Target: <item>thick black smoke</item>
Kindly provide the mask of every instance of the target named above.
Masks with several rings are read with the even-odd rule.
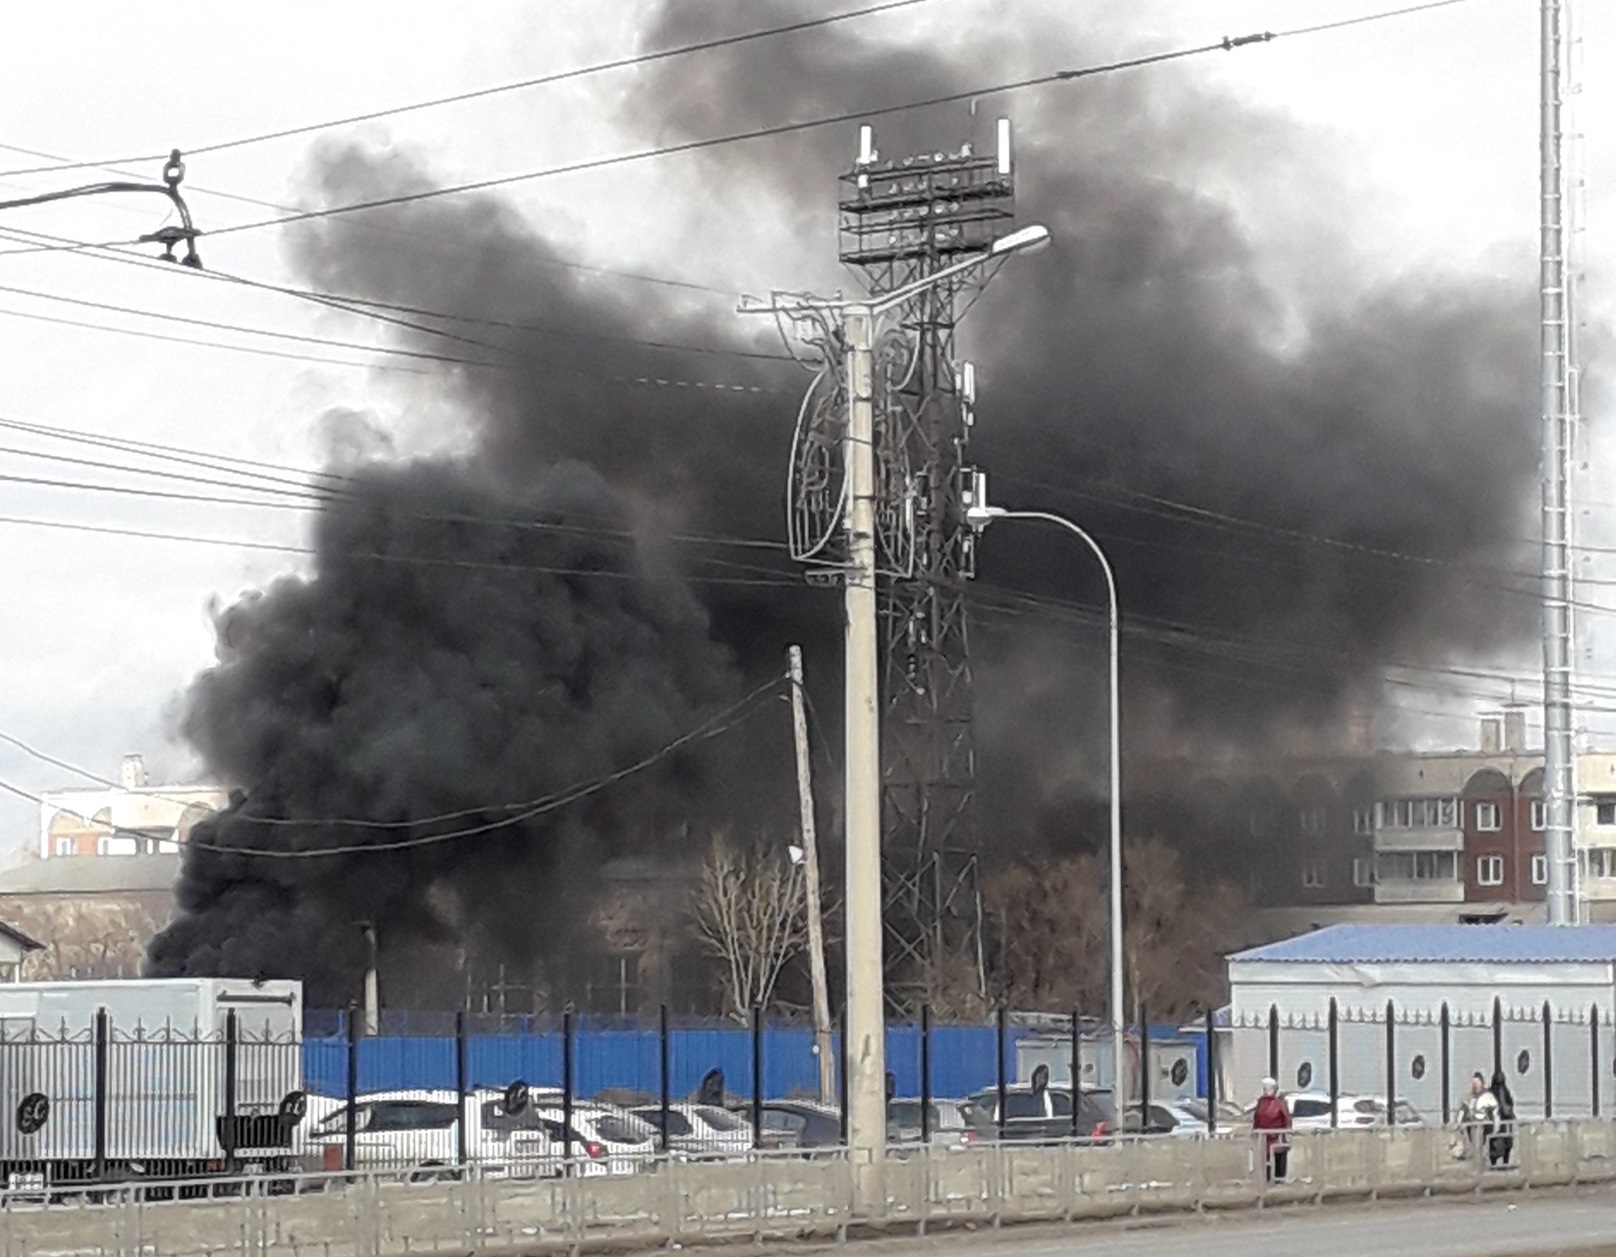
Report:
[[[1113,554],[1124,605],[1130,726],[1136,751],[1192,741],[1258,746],[1337,721],[1343,701],[1375,696],[1387,663],[1431,661],[1514,637],[1532,614],[1519,544],[1535,462],[1531,289],[1527,284],[1422,272],[1367,285],[1343,243],[1351,190],[1310,155],[1311,137],[1194,88],[1194,64],[1090,81],[1003,103],[1018,118],[1019,217],[1049,224],[1058,244],[1034,262],[1017,261],[970,315],[966,340],[985,380],[973,450],[1005,503],[1059,510],[1081,520]],[[249,789],[244,809],[201,835],[221,844],[301,848],[373,840],[350,829],[253,824],[251,816],[412,818],[544,792],[628,761],[778,666],[787,641],[806,643],[811,675],[836,677],[836,597],[792,583],[779,553],[732,542],[782,537],[781,489],[800,372],[752,355],[771,346],[724,309],[669,289],[582,271],[496,196],[427,200],[357,219],[312,220],[293,237],[297,266],[329,291],[462,317],[443,326],[481,346],[400,330],[401,342],[496,364],[447,368],[431,389],[462,417],[471,452],[462,463],[369,468],[350,503],[324,513],[318,572],[243,603],[221,617],[222,663],[192,690],[188,730],[213,768]],[[301,968],[334,981],[353,973],[361,917],[422,939],[448,935],[523,961],[542,950],[556,910],[546,884],[617,846],[643,851],[674,834],[659,777],[476,845],[314,861],[188,854],[183,917],[153,952],[164,972]],[[983,828],[1002,846],[1063,834],[1067,805],[1101,775],[1083,750],[1102,694],[1097,621],[1052,617],[1053,598],[1097,608],[1099,582],[1071,538],[1004,525],[985,537],[974,602]],[[1117,43],[1049,22],[1036,41],[1008,42],[983,8],[976,26],[865,40],[857,24],[665,62],[640,75],[624,112],[645,134],[667,141],[948,92],[1108,56]],[[711,210],[712,257],[727,255],[726,224],[769,238],[752,287],[829,278],[836,176],[854,151],[851,127],[718,148],[666,167],[678,228],[698,238]],[[755,739],[685,783],[695,814],[721,818],[737,796],[787,811],[789,752]],[[398,152],[340,144],[315,152],[311,199],[333,204],[415,191],[431,172]],[[963,109],[882,119],[877,136],[889,156],[983,138],[1000,103],[989,98],[977,123]],[[732,30],[738,10],[697,0],[666,0],[645,29],[649,48]],[[487,524],[512,516],[618,521],[639,545]],[[1268,239],[1263,223],[1218,189],[1262,179],[1292,232]],[[345,557],[378,550],[484,563],[439,569]],[[791,19],[809,6],[772,0],[745,8],[746,27]],[[535,575],[520,566],[581,564],[652,580]],[[822,683],[821,713],[835,723],[834,686]]]
[[[564,950],[569,932],[587,923],[587,872],[623,850],[624,835],[678,837],[693,800],[712,791],[707,758],[693,749],[673,753],[625,789],[605,790],[555,809],[540,802],[647,758],[738,696],[738,675],[727,652],[710,639],[707,615],[680,579],[625,537],[620,504],[592,470],[565,461],[535,473],[526,489],[494,488],[477,468],[445,461],[363,470],[319,519],[317,568],[309,579],[288,577],[218,615],[219,663],[194,684],[184,731],[214,770],[248,789],[230,810],[195,827],[179,890],[181,917],[152,947],[155,973],[302,974],[317,1001],[348,998],[365,952],[361,924],[377,926],[398,995],[419,995],[428,976],[398,963],[413,945],[443,941],[526,967],[533,956]],[[348,855],[297,855],[331,847],[355,848]],[[321,822],[364,817],[370,825]]]

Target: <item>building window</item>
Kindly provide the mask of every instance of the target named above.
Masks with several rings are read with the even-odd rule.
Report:
[[[1303,864],[1302,877],[1302,883],[1305,888],[1323,888],[1325,884],[1325,869],[1322,861],[1309,861]]]
[[[1353,829],[1355,834],[1363,836],[1371,836],[1374,831],[1374,809],[1370,807],[1355,807],[1353,811]]]
[[[1597,799],[1596,804],[1596,823],[1601,826],[1616,826],[1616,799]]]
[[[1583,852],[1585,875],[1591,878],[1603,878],[1616,877],[1616,848],[1589,848]]]
[[[1355,887],[1364,888],[1373,886],[1375,881],[1375,869],[1373,857],[1355,857],[1353,861],[1353,883]]]
[[[1488,887],[1495,887],[1503,885],[1503,858],[1498,855],[1479,856],[1476,862],[1476,881],[1479,886]]]
[[[1415,851],[1411,852],[1383,852],[1377,856],[1376,877],[1379,882],[1396,881],[1455,881],[1458,877],[1457,853],[1449,851]]]
[[[104,836],[97,839],[97,854],[103,856],[109,854],[111,842],[110,837]]]
[[[1542,799],[1535,799],[1531,801],[1530,814],[1530,827],[1535,832],[1542,832],[1546,826],[1546,805]]]
[[[1301,832],[1308,834],[1319,834],[1323,832],[1326,826],[1327,812],[1324,807],[1315,807],[1302,810],[1299,815],[1299,821]]]
[[[55,853],[58,857],[74,855],[76,850],[74,839],[67,837],[57,837],[55,844]]]
[[[1384,800],[1376,805],[1377,820],[1381,828],[1409,829],[1432,828],[1454,828],[1458,826],[1458,800],[1453,797],[1428,798],[1420,797]]]
[[[1474,806],[1475,825],[1476,831],[1487,832],[1498,832],[1501,827],[1501,818],[1500,809],[1497,803],[1492,801],[1477,801]]]
[[[1531,879],[1533,884],[1540,886],[1547,884],[1547,864],[1546,855],[1538,854],[1532,856],[1531,869]]]

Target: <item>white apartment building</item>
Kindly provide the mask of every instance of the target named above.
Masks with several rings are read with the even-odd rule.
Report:
[[[222,787],[207,785],[153,785],[148,782],[142,756],[126,754],[121,765],[118,785],[50,791],[41,795],[39,853],[45,859],[85,856],[119,856],[177,851],[196,821],[227,806],[227,793]]]

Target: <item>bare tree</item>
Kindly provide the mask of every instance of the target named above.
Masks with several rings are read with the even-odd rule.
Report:
[[[988,955],[991,983],[998,997],[1019,1008],[1061,1011],[1071,1008],[1101,1010],[1108,996],[1109,939],[1108,872],[1104,860],[1088,854],[1001,866],[984,881],[984,905],[991,941]],[[1249,914],[1243,898],[1227,883],[1193,885],[1187,881],[1178,851],[1158,838],[1140,838],[1127,841],[1124,874],[1124,944],[1131,1015],[1143,1001],[1154,1016],[1182,1016],[1204,1007],[1222,995],[1224,954],[1249,941]]]
[[[704,949],[719,959],[722,965],[721,981],[728,1013],[743,1022],[751,1006],[770,1004],[781,971],[806,942],[805,885],[803,869],[790,861],[786,850],[756,843],[740,848],[723,836],[716,836],[704,860],[692,910],[694,930]]]

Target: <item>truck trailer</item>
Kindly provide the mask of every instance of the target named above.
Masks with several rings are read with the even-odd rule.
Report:
[[[184,1178],[293,1169],[295,1132],[307,1109],[302,1079],[302,986],[296,981],[182,978],[141,980],[0,984],[0,1184],[28,1190],[59,1184]]]

